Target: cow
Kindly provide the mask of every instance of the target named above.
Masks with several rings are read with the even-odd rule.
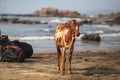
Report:
[[[57,52],[58,62],[57,66],[57,70],[60,70],[62,75],[66,74],[65,73],[65,66],[66,58],[65,53],[68,48],[69,50],[69,55],[70,53],[69,57],[68,70],[68,74],[71,74],[71,65],[72,55],[74,48],[75,37],[80,35],[79,26],[80,25],[82,25],[82,23],[77,21],[78,20],[72,20],[66,23],[62,23],[57,25],[54,35],[54,41],[56,45]],[[62,48],[62,52],[61,54],[61,49],[59,48]],[[61,58],[61,62],[60,60]]]

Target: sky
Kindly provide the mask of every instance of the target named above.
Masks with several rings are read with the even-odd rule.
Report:
[[[42,7],[51,7],[56,8],[60,10],[75,10],[82,14],[103,14],[115,12],[120,12],[120,6],[119,8],[120,2],[120,0],[0,0],[0,14],[2,13],[6,13],[21,14],[25,14],[32,13],[36,10]]]

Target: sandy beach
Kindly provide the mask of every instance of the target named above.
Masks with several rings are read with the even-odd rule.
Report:
[[[16,40],[27,43],[31,45],[33,49],[33,54],[30,58],[25,59],[25,62],[0,62],[0,80],[120,80],[120,9],[119,4],[120,6],[120,0],[66,0],[62,0],[59,2],[56,0],[52,1],[46,0],[0,0],[0,36],[7,35],[9,40],[12,41]],[[65,37],[65,41],[70,43],[71,40],[73,40],[73,36],[77,34],[80,30],[80,36],[75,38],[74,51],[72,57],[72,74],[70,75],[67,74],[68,70],[68,60],[69,54],[67,50],[66,54],[65,75],[61,75],[60,71],[57,70],[57,59],[56,46],[54,40],[55,40],[54,36],[57,36],[59,43],[63,36],[63,33]],[[24,53],[29,53],[30,50],[32,53],[32,49],[29,50],[24,50],[25,48],[29,48],[28,46],[22,45],[23,47]],[[8,41],[3,41],[2,36],[0,40],[0,45],[4,45]],[[61,30],[55,31],[56,27],[59,29],[59,23],[64,23],[64,25],[60,25]],[[81,39],[83,35],[86,40]],[[69,37],[70,40],[66,39],[66,36]],[[55,35],[57,31],[61,31],[57,33],[58,35]],[[65,26],[65,31],[62,30]],[[0,57],[1,60],[1,54]]]
[[[43,52],[38,53],[34,53],[32,57],[28,59],[26,59],[26,61],[22,63],[12,62],[0,62],[0,80],[120,80],[120,50],[95,50],[97,51],[90,50],[86,50],[84,51],[74,51],[73,55],[72,64],[72,74],[70,75],[67,74],[68,55],[68,53],[66,53],[67,58],[66,65],[66,70],[65,75],[61,75],[59,71],[57,71],[57,57],[55,52],[47,52],[41,53]]]

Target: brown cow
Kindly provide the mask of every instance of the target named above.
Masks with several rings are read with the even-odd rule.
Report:
[[[65,72],[65,63],[66,59],[65,54],[66,49],[69,49],[70,50],[69,54],[70,53],[69,59],[68,70],[68,74],[71,74],[71,62],[73,50],[74,48],[75,36],[79,36],[80,34],[79,29],[79,25],[81,25],[81,23],[79,23],[75,20],[72,20],[67,23],[58,24],[56,28],[54,36],[54,40],[56,45],[57,51],[58,62],[58,66],[57,69],[61,71],[61,74],[64,74]],[[61,53],[60,46],[62,49],[62,55]],[[60,59],[61,57],[61,61],[60,63]]]

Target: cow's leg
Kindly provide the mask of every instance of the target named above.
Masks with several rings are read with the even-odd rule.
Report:
[[[66,49],[64,48],[62,48],[62,52],[61,59],[61,74],[64,75],[65,73],[65,63],[66,59],[65,54]]]
[[[71,65],[72,55],[74,48],[75,47],[71,47],[70,50],[69,58],[68,69],[68,74],[71,74]]]
[[[59,46],[56,46],[57,50],[57,57],[58,59],[57,70],[60,70],[60,61],[61,55],[61,51]]]

